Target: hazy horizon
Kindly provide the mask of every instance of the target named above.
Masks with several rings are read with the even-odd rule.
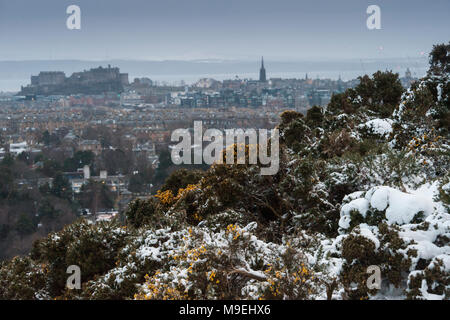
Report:
[[[170,84],[178,84],[182,81],[188,84],[194,83],[202,78],[213,78],[217,80],[233,79],[237,77],[241,79],[257,79],[260,64],[260,60],[203,60],[179,61],[118,60],[49,60],[0,61],[0,91],[19,91],[21,86],[25,86],[30,83],[30,75],[36,75],[41,71],[64,71],[67,77],[76,72],[100,66],[105,67],[109,64],[119,67],[121,71],[129,74],[129,80],[133,81],[134,77],[148,77],[153,80]],[[265,64],[268,78],[304,78],[307,73],[310,78],[325,78],[336,79],[340,77],[345,81],[354,79],[363,74],[371,74],[379,70],[391,70],[403,76],[408,67],[414,76],[418,78],[426,74],[428,59],[422,56],[421,58],[395,59],[358,59],[322,60],[276,61],[265,58]]]
[[[304,77],[307,72],[312,77],[342,78],[348,80],[361,75],[389,69],[402,74],[409,67],[416,77],[424,76],[427,66],[428,55],[433,45],[449,41],[450,21],[450,0],[436,0],[429,2],[418,0],[348,0],[344,1],[308,0],[230,0],[226,2],[215,0],[193,0],[189,1],[169,0],[46,0],[34,1],[20,0],[10,1],[0,0],[0,91],[16,91],[30,82],[30,76],[42,71],[63,71],[67,74],[109,63],[130,74],[130,81],[135,77],[148,77],[154,80],[173,82],[185,80],[188,84],[206,76],[220,80],[228,78],[257,78],[261,55],[265,58],[268,77]],[[78,5],[81,10],[81,30],[69,30],[66,26],[67,15],[66,10],[69,5]],[[368,5],[378,5],[381,10],[381,30],[369,30],[366,25]]]

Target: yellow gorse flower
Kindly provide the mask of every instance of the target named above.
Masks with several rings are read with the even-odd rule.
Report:
[[[232,235],[234,240],[238,239],[241,235],[242,233],[241,228],[240,230],[239,226],[232,224],[231,224],[227,226],[227,230],[226,231],[227,233]]]

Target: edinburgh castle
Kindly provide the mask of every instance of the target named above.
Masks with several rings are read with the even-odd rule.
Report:
[[[83,94],[99,94],[107,92],[123,92],[124,86],[128,85],[128,73],[120,73],[119,68],[112,68],[109,64],[107,68],[100,67],[81,72],[73,73],[70,77],[66,77],[65,73],[60,71],[45,72],[41,72],[36,76],[31,76],[31,84],[21,88],[19,95],[60,95]]]

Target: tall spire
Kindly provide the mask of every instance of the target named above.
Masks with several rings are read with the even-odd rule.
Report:
[[[261,66],[259,76],[259,81],[262,82],[266,82],[266,70],[265,70],[263,57],[262,56],[261,62]]]

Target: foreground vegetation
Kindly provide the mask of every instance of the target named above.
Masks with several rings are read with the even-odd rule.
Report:
[[[312,107],[305,116],[292,111],[283,112],[280,121],[280,170],[275,176],[261,176],[257,165],[214,165],[206,172],[181,170],[172,174],[153,198],[132,202],[126,212],[127,225],[120,225],[117,221],[94,224],[81,220],[35,243],[30,255],[3,262],[0,268],[0,299],[450,299],[450,181],[448,164],[450,159],[449,133],[450,121],[450,44],[435,46],[431,55],[429,75],[404,92],[397,75],[390,72],[377,72],[372,77],[364,76],[356,88],[334,96],[327,108]],[[66,289],[67,269],[71,264],[81,268],[82,287],[79,291]],[[368,266],[379,266],[382,278],[381,289],[368,289]]]

